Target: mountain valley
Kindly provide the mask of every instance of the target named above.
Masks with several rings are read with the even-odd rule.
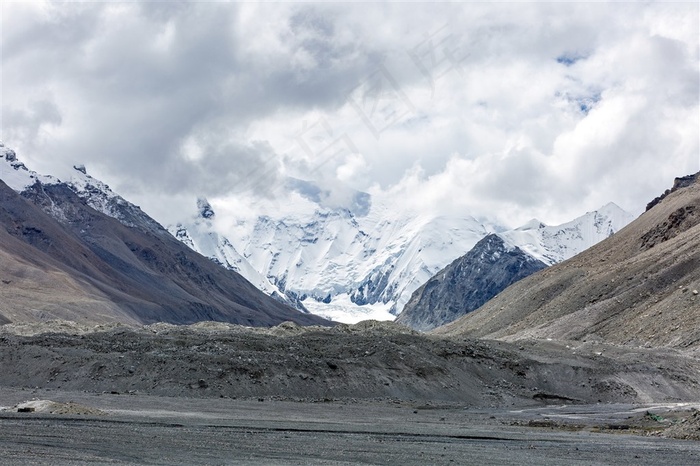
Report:
[[[284,224],[262,216],[252,228],[260,237],[243,248],[217,232],[217,213],[205,199],[199,199],[196,216],[168,230],[77,165],[75,178],[66,183],[28,171],[10,150],[3,148],[0,214],[0,332],[0,399],[39,395],[62,401],[78,398],[93,406],[59,415],[0,405],[0,450],[14,436],[2,426],[41,420],[75,432],[86,422],[163,426],[161,416],[182,419],[178,424],[221,434],[222,417],[199,420],[208,407],[221,402],[225,412],[255,403],[277,407],[290,403],[290,419],[304,420],[312,406],[324,417],[352,405],[354,414],[363,417],[400,409],[401,426],[383,434],[386,439],[404,438],[408,448],[421,448],[423,438],[406,438],[406,432],[429,430],[440,442],[473,440],[508,442],[520,434],[542,445],[573,432],[600,437],[622,432],[634,439],[665,436],[696,439],[694,411],[700,396],[698,264],[700,186],[697,175],[682,178],[643,215],[626,226],[630,216],[612,204],[563,225],[548,227],[535,220],[513,231],[489,227],[475,219],[419,218],[400,221],[385,215],[377,232],[360,226],[372,213],[367,197],[354,192],[357,215],[348,210],[315,211],[316,225],[289,217]],[[365,321],[354,324],[336,324],[304,311],[308,302],[332,305],[344,300],[359,307],[381,303],[386,313],[414,285],[417,290],[396,322]],[[356,436],[357,421],[343,420],[309,426],[314,435]],[[273,417],[266,421],[265,431],[298,436],[300,427]],[[331,272],[351,266],[354,288],[337,288]],[[446,434],[448,418],[472,424],[476,432]],[[431,275],[434,268],[453,252],[456,243],[467,252]],[[302,278],[304,263],[323,264],[320,274]],[[88,446],[85,454],[129,456]],[[622,448],[620,464],[638,464]],[[375,419],[362,435],[379,435]],[[417,263],[426,280],[423,286],[415,283]],[[379,257],[383,268],[374,260],[356,262],[362,254]],[[275,257],[272,244],[290,244]],[[282,275],[258,273],[255,263]],[[50,406],[51,400],[34,400],[33,406]],[[474,458],[465,453],[447,459]],[[306,288],[293,288],[294,279]]]

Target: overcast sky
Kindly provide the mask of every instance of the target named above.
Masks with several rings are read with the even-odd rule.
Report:
[[[343,183],[378,196],[394,197],[420,210],[494,217],[513,226],[535,217],[551,224],[565,221],[611,201],[636,214],[678,176],[700,171],[699,138],[699,14],[697,2],[628,4],[578,3],[489,4],[345,3],[98,3],[2,2],[2,139],[31,169],[65,178],[77,163],[166,224],[192,211],[195,197],[203,195],[215,201],[276,196],[274,188],[286,176]]]

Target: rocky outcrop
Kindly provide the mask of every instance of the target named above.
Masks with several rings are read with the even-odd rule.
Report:
[[[206,198],[197,198],[197,205],[200,217],[204,219],[212,219],[215,215],[215,214],[210,204]]]
[[[672,188],[668,189],[661,195],[657,197],[653,200],[647,204],[646,209],[648,211],[653,207],[658,204],[667,196],[671,193],[679,189],[691,186],[696,181],[698,177],[698,173],[689,175],[675,178]]]
[[[649,249],[660,243],[665,242],[691,228],[700,222],[697,206],[689,205],[678,209],[670,214],[664,222],[660,223],[643,235],[641,239],[642,249]]]
[[[472,250],[446,267],[413,293],[411,298],[397,319],[398,322],[421,331],[426,331],[453,321],[462,316],[477,309],[508,286],[517,281],[546,267],[546,265],[518,248],[507,245],[502,238],[495,234],[490,234],[476,244]]]

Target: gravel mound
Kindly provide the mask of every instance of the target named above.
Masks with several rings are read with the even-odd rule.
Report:
[[[688,440],[700,440],[700,411],[694,409],[688,416],[680,420],[668,428],[663,432],[663,436],[667,438],[683,439]]]
[[[121,328],[130,328],[123,324],[116,323],[93,325],[88,325],[66,320],[49,320],[42,322],[31,322],[4,324],[0,326],[0,334],[8,334],[26,336],[32,336],[50,333],[60,333],[74,335],[81,335],[98,332],[103,332]]]
[[[189,326],[159,324],[143,327],[85,328],[53,323],[32,332],[0,332],[0,365],[3,369],[0,386],[22,388],[42,388],[126,395],[143,394],[172,397],[215,398],[281,398],[298,400],[357,399],[385,399],[457,401],[466,406],[514,406],[569,403],[677,401],[700,398],[700,384],[688,374],[700,373],[700,362],[677,351],[618,347],[603,344],[565,345],[555,342],[535,341],[512,344],[506,342],[439,337],[421,334],[394,323],[368,321],[354,325],[339,325],[333,328],[303,327],[288,322],[269,329],[205,322]],[[68,329],[71,333],[58,333],[56,329]]]

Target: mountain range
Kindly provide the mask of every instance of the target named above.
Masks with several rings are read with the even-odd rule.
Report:
[[[518,229],[490,234],[478,242],[473,249],[447,266],[414,292],[396,321],[418,330],[427,331],[452,321],[478,308],[511,284],[548,266],[570,258],[613,234],[632,220],[632,216],[613,203],[609,203],[596,211],[588,213],[570,222],[557,226],[548,226],[534,219]]]
[[[492,222],[467,215],[453,216],[418,214],[406,206],[341,186],[327,187],[320,183],[289,178],[281,188],[285,204],[251,219],[236,219],[223,225],[216,222],[211,206],[203,210],[201,204],[190,220],[169,227],[171,233],[199,252],[242,274],[250,281],[270,294],[284,297],[288,303],[330,319],[347,323],[368,319],[393,320],[402,311],[414,292],[454,260],[468,252],[487,235],[497,232],[508,244],[517,246],[530,256],[549,265],[570,257],[612,234],[630,221],[633,217],[612,203],[560,226],[547,226],[535,219],[517,230],[508,230]]]
[[[631,216],[612,203],[563,225],[550,227],[534,219],[514,231],[472,216],[417,215],[407,208],[353,189],[289,178],[283,186],[286,202],[283,209],[265,213],[248,222],[237,220],[235,229],[223,230],[212,205],[204,197],[197,200],[197,210],[189,217],[165,230],[158,222],[111,190],[108,185],[90,176],[84,166],[76,166],[71,179],[66,182],[28,170],[10,149],[2,147],[2,179],[15,192],[64,228],[71,227],[76,238],[114,268],[114,258],[119,258],[120,279],[129,282],[127,294],[134,293],[148,305],[120,297],[116,306],[113,297],[103,296],[97,301],[111,310],[97,320],[111,320],[110,311],[127,312],[116,320],[135,322],[166,321],[189,322],[186,309],[203,308],[196,320],[208,319],[240,322],[230,314],[238,307],[228,305],[232,293],[236,304],[264,311],[294,308],[301,313],[285,319],[308,323],[323,323],[309,316],[309,312],[329,319],[351,323],[371,318],[391,321],[404,309],[400,322],[420,330],[429,330],[474,309],[508,285],[541,267],[550,265],[572,256],[615,232],[631,220]],[[152,252],[181,256],[194,251],[210,259],[205,268],[189,271],[185,265],[168,264],[167,272],[177,271],[177,293],[167,291],[172,284],[157,286],[152,297],[144,289],[146,281],[135,278],[145,265],[153,273],[153,260],[172,263],[173,259],[150,258]],[[476,288],[469,303],[461,303],[454,288],[436,291],[435,282],[450,276],[446,271],[467,252],[473,284],[464,276],[465,266],[460,266],[459,289]],[[90,220],[99,225],[116,221],[121,227],[159,241],[158,248],[138,246],[145,238],[129,243],[130,254],[124,254],[125,237],[113,237],[119,229],[105,233],[89,224]],[[237,283],[223,286],[225,297],[205,292],[181,280],[206,280],[223,273],[220,268],[232,271]],[[248,305],[240,283],[247,283],[272,298],[276,305],[268,307],[269,300]],[[37,315],[57,317],[70,306],[44,303]],[[497,252],[502,261],[496,265],[481,250],[484,245]],[[513,257],[516,250],[521,256],[518,268],[501,262]],[[270,325],[276,320],[248,318],[249,325]],[[435,292],[454,301],[446,306],[435,301]],[[115,279],[103,277],[101,290]],[[154,317],[167,307],[166,317]],[[415,292],[427,299],[421,303]],[[425,288],[432,290],[430,299]]]
[[[200,208],[189,220],[169,227],[170,231],[196,250],[240,272],[253,283],[262,284],[261,288],[283,296],[293,305],[334,320],[349,323],[367,319],[393,320],[412,291],[458,254],[471,248],[487,231],[484,225],[471,217],[454,218],[409,215],[397,207],[374,201],[369,194],[338,186],[328,190],[318,183],[289,178],[280,189],[286,204],[249,220],[235,219],[233,229],[220,228],[213,218],[203,218]]]
[[[0,322],[38,321],[52,319],[62,319],[85,323],[119,322],[129,324],[165,322],[178,324],[212,320],[255,326],[268,326],[291,320],[298,323],[329,325],[328,321],[294,309],[266,295],[238,274],[222,267],[187,247],[138,207],[121,198],[103,183],[90,177],[83,166],[77,166],[72,181],[66,182],[31,171],[18,160],[13,150],[0,146]]]

